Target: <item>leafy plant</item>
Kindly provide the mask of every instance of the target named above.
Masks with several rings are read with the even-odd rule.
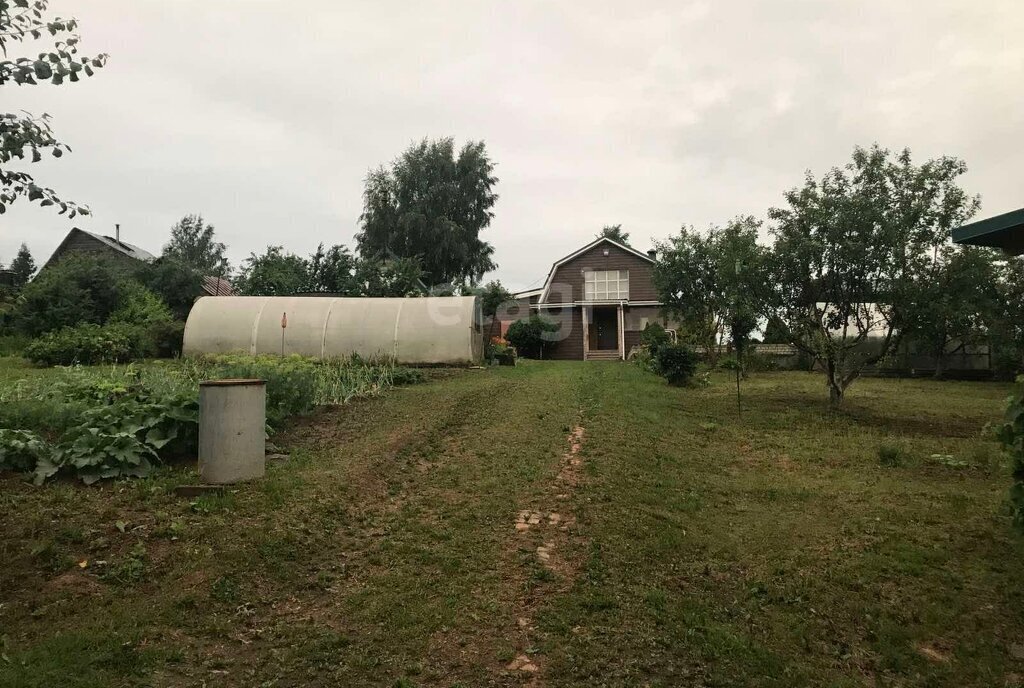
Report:
[[[554,323],[533,313],[528,319],[519,320],[510,324],[507,334],[507,339],[515,348],[518,354],[530,358],[543,358],[545,346],[550,339],[550,334],[558,331],[558,326]]]
[[[970,464],[967,460],[955,457],[954,455],[936,453],[929,456],[931,461],[952,468],[965,468],[970,466]]]
[[[88,323],[73,327],[66,327],[43,335],[25,347],[24,356],[35,363],[46,365],[71,365],[76,364],[91,365],[104,363],[123,362],[131,360],[136,348],[133,337],[136,333],[132,326],[124,325],[101,326],[93,323]]]
[[[658,371],[672,386],[682,386],[688,384],[692,381],[698,365],[698,355],[689,347],[677,344],[659,347],[656,358]]]
[[[489,361],[499,365],[512,366],[516,365],[517,354],[516,350],[507,340],[500,337],[492,337],[487,346],[485,358]]]
[[[661,324],[655,323],[648,323],[642,331],[640,336],[641,344],[645,346],[652,355],[656,355],[657,350],[661,347],[671,343],[671,337]]]
[[[0,470],[10,470],[26,472],[35,470],[37,462],[46,455],[49,449],[44,441],[33,432],[22,430],[0,429]]]
[[[87,485],[102,479],[128,476],[143,477],[150,473],[153,461],[159,460],[158,451],[167,449],[168,445],[177,440],[179,447],[194,447],[198,424],[198,404],[193,397],[173,397],[159,400],[150,398],[143,392],[87,411],[83,416],[81,425],[71,429],[63,436],[51,456],[39,461],[36,468],[36,482],[40,483],[62,469],[72,469]]]

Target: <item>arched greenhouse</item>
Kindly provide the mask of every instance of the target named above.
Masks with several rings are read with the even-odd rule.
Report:
[[[472,364],[480,362],[483,356],[482,315],[477,297],[369,298],[304,297],[202,297],[193,306],[186,323],[183,350],[186,355],[232,353],[300,355],[321,358],[343,357],[355,354],[365,357],[386,355],[406,364]]]

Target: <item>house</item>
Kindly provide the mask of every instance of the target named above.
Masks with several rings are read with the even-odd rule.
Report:
[[[1024,254],[1024,208],[961,226],[953,230],[952,238],[955,243],[961,244],[987,246],[999,248],[1009,255],[1019,255]]]
[[[650,323],[669,324],[664,317],[652,276],[656,259],[654,251],[645,253],[606,237],[601,237],[553,263],[542,288],[516,294],[515,301],[502,308],[497,315],[503,335],[512,321],[537,313],[558,325],[558,331],[551,334],[551,344],[544,354],[547,358],[566,360],[624,360],[631,349],[640,343],[640,332]]]
[[[120,240],[120,231],[118,226],[115,237],[95,234],[78,228],[72,228],[40,270],[41,272],[70,253],[88,253],[105,256],[118,260],[126,260],[146,262],[151,262],[155,260],[156,256],[132,244]]]
[[[120,240],[120,226],[116,225],[115,236],[100,235],[77,228],[72,228],[40,270],[40,273],[66,256],[72,253],[90,253],[128,262],[137,262],[152,263],[161,259],[138,246]],[[201,284],[203,295],[218,296],[234,296],[235,292],[229,280],[216,276],[203,276]]]

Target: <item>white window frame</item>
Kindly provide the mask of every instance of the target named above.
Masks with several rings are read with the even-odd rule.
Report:
[[[629,270],[589,270],[584,272],[584,301],[629,301]]]

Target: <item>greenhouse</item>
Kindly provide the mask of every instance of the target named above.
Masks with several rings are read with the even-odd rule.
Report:
[[[205,297],[198,300],[189,314],[184,333],[184,351],[186,355],[233,353],[299,355],[320,358],[346,357],[354,354],[364,357],[391,356],[401,363],[461,365],[479,363],[483,357],[482,318],[478,297],[366,298],[301,297]]]

